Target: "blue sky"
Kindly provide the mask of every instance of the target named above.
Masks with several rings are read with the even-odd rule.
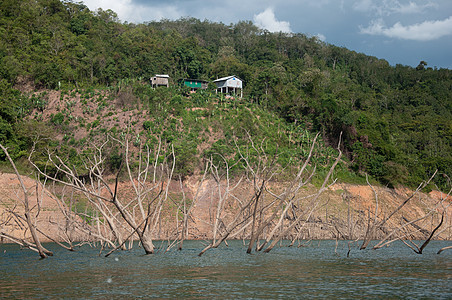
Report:
[[[422,60],[426,61],[429,67],[446,68],[452,69],[452,0],[286,0],[232,0],[226,1],[198,0],[86,0],[82,1],[92,10],[101,9],[111,9],[117,13],[120,20],[135,23],[166,19],[177,19],[183,17],[193,17],[227,24],[236,23],[241,20],[250,20],[259,27],[272,31],[296,32],[318,37],[325,42],[381,58],[385,59],[392,65],[399,64],[415,66]]]

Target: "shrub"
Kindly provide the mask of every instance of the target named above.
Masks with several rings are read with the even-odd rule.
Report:
[[[60,112],[54,115],[51,115],[50,121],[55,125],[61,125],[64,121],[64,114]]]
[[[143,124],[143,128],[147,131],[149,131],[151,129],[152,123],[151,121],[147,120],[148,121],[144,121]]]

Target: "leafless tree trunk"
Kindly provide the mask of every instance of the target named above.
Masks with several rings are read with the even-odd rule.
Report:
[[[403,244],[404,243],[416,253],[418,254],[422,254],[423,250],[429,243],[433,237],[436,231],[442,226],[444,218],[444,214],[442,214],[441,220],[438,226],[436,226],[427,239],[419,248],[417,245],[417,244],[410,240],[408,241],[411,243],[409,243],[402,239]]]
[[[234,166],[230,166],[226,158],[218,154],[217,154],[220,158],[219,164],[214,164],[212,156],[208,161],[210,173],[216,184],[218,192],[218,200],[216,203],[216,213],[214,217],[212,226],[213,237],[211,243],[202,250],[198,255],[200,256],[208,250],[212,248],[216,248],[230,236],[234,229],[244,223],[245,221],[241,220],[242,214],[249,206],[248,204],[244,204],[241,200],[232,194],[235,189],[240,185],[242,178],[237,181],[235,185],[231,187],[230,170],[240,162],[235,162]],[[221,219],[224,210],[225,204],[231,198],[239,207],[232,220],[225,225],[226,220]],[[222,231],[220,233],[220,224],[224,225]]]
[[[184,240],[188,237],[189,233],[189,220],[191,217],[191,213],[196,204],[198,199],[199,199],[201,188],[205,180],[208,173],[208,169],[210,168],[210,161],[207,161],[205,167],[202,178],[198,183],[198,186],[195,194],[190,204],[187,206],[185,193],[184,192],[183,184],[181,178],[179,178],[180,185],[183,196],[182,202],[179,206],[178,209],[182,212],[183,216],[180,240],[178,244],[178,250],[182,250]]]
[[[286,217],[290,208],[294,214],[294,221],[296,218],[294,210],[295,205],[295,201],[300,200],[298,197],[298,193],[302,187],[306,185],[311,179],[315,172],[316,168],[308,175],[307,179],[303,180],[303,178],[306,168],[310,162],[316,143],[319,134],[317,134],[312,142],[310,150],[307,158],[302,166],[298,171],[296,177],[291,181],[286,189],[279,195],[275,195],[269,190],[267,190],[272,196],[279,200],[278,207],[280,207],[285,203],[285,207],[280,216],[279,221],[267,237],[265,241],[258,249],[259,252],[264,248],[277,233],[279,231],[279,236],[285,235],[283,228],[283,222]],[[267,221],[267,226],[275,218],[278,212],[276,209]],[[298,234],[297,236],[293,241],[291,245],[293,245],[294,241],[298,238]],[[298,224],[294,224],[295,227]],[[298,231],[301,233],[301,230]]]
[[[249,142],[249,146],[244,153],[236,143],[236,149],[244,163],[248,181],[253,186],[253,196],[249,204],[250,209],[249,213],[252,220],[251,226],[250,239],[248,246],[247,253],[251,253],[255,243],[257,248],[259,247],[258,242],[259,238],[270,223],[272,219],[271,217],[264,220],[265,212],[274,206],[276,202],[276,198],[264,204],[265,198],[265,192],[267,183],[276,175],[282,171],[277,164],[278,155],[277,151],[270,157],[266,154],[265,147],[265,139],[261,141],[261,143],[257,145],[249,133],[247,131],[247,141]]]
[[[414,220],[405,223],[393,229],[382,239],[372,248],[374,249],[378,249],[388,245],[393,242],[397,240],[402,240],[411,234],[408,233],[401,236],[396,234],[408,227],[408,225],[412,225],[420,221],[425,219],[431,215],[436,214],[437,211],[442,205],[443,209],[442,218],[438,226],[435,227],[430,234],[429,238],[425,241],[423,245],[415,251],[420,254],[422,253],[422,249],[425,248],[430,241],[434,236],[436,232],[441,226],[443,223],[443,218],[450,206],[450,203],[445,206],[443,206],[445,199],[441,199],[434,207],[429,208],[427,212],[422,216]]]
[[[52,252],[44,248],[40,242],[37,231],[37,227],[35,221],[32,211],[29,205],[29,193],[18,171],[14,162],[11,158],[7,150],[4,146],[0,144],[0,147],[4,152],[8,160],[12,166],[20,184],[20,187],[23,193],[22,203],[24,207],[24,218],[26,222],[28,230],[30,231],[34,244],[31,244],[23,240],[17,240],[4,233],[0,234],[16,243],[18,243],[25,247],[32,249],[38,252],[42,259],[48,256],[52,256],[54,254]],[[15,218],[19,218],[19,215],[15,214]]]
[[[91,157],[87,157],[84,164],[88,177],[88,182],[85,182],[69,165],[56,155],[52,157],[52,153],[48,153],[48,163],[54,167],[58,172],[53,176],[48,175],[45,170],[40,169],[32,160],[34,149],[31,152],[28,160],[35,168],[40,175],[46,180],[52,181],[72,189],[81,193],[95,209],[101,214],[114,238],[121,244],[123,241],[121,229],[121,224],[117,217],[116,213],[112,209],[107,203],[112,203],[111,198],[107,198],[103,195],[106,190],[111,192],[110,188],[104,179],[104,169],[103,164],[105,159],[103,151],[107,141],[100,146],[92,146],[95,150]],[[61,174],[64,178],[64,180],[58,178],[57,174]],[[75,212],[82,216],[85,213]],[[102,231],[99,231],[98,235],[102,235]],[[111,240],[108,238],[103,238],[103,240]]]
[[[85,167],[89,177],[89,182],[85,183],[68,164],[56,156],[56,161],[49,153],[49,162],[64,176],[65,180],[46,174],[45,170],[40,170],[33,162],[30,155],[30,161],[44,178],[51,180],[80,192],[100,214],[107,223],[112,234],[117,240],[120,248],[125,249],[125,242],[136,235],[140,241],[146,254],[154,253],[152,234],[156,231],[163,205],[168,196],[169,183],[171,180],[175,165],[174,150],[168,155],[173,158],[171,166],[167,167],[168,156],[164,163],[159,163],[159,157],[162,150],[161,142],[158,143],[154,152],[147,146],[144,155],[140,144],[138,155],[137,168],[133,169],[131,165],[132,157],[129,147],[129,142],[127,137],[124,142],[114,139],[112,141],[120,144],[124,149],[125,157],[116,176],[114,186],[108,184],[105,174],[105,159],[104,148],[110,140],[108,140],[100,146],[93,146],[95,152],[90,156],[86,156]],[[124,165],[134,193],[132,197],[120,195],[118,183],[121,170]],[[131,229],[127,238],[123,239],[123,232],[127,231],[125,225]],[[153,157],[154,165],[150,164]],[[109,241],[107,237],[102,240]]]
[[[369,217],[369,222],[367,230],[363,240],[363,242],[360,248],[361,250],[366,248],[371,240],[375,237],[376,231],[384,226],[388,220],[403,208],[417,193],[429,184],[436,174],[438,172],[435,172],[428,181],[421,183],[413,194],[402,202],[400,205],[380,221],[378,221],[378,196],[373,187],[368,183],[371,187],[374,192],[375,197],[376,201],[376,206],[374,218],[372,222],[371,222]],[[388,236],[385,240],[390,237],[393,233]]]
[[[313,195],[312,199],[307,206],[310,209],[305,213],[300,214],[289,226],[277,236],[273,239],[269,246],[263,251],[267,253],[270,252],[279,241],[284,238],[284,237],[293,227],[301,222],[304,217],[308,221],[312,214],[318,206],[319,202],[318,200],[321,194],[325,191],[328,186],[329,180],[335,168],[341,159],[342,153],[340,149],[340,144],[341,138],[339,138],[339,143],[337,149],[339,153],[336,159],[330,168],[323,182],[321,187],[318,189],[317,193]],[[336,181],[334,179],[333,183]]]
[[[269,252],[291,230],[301,222],[303,215],[295,217],[293,222],[285,226],[284,221],[290,208],[300,199],[297,195],[299,190],[308,182],[315,172],[315,168],[311,173],[306,174],[306,169],[311,159],[318,134],[312,143],[309,154],[303,165],[299,169],[294,179],[288,182],[286,188],[280,193],[272,192],[268,185],[273,178],[284,171],[286,167],[278,166],[277,161],[277,153],[271,157],[267,157],[263,142],[258,145],[255,144],[250,135],[248,135],[248,149],[243,150],[235,144],[240,157],[239,161],[244,165],[247,182],[252,186],[253,192],[251,198],[245,201],[237,199],[238,208],[233,218],[223,226],[222,234],[218,237],[214,233],[214,239],[199,255],[205,253],[208,249],[217,247],[227,238],[231,238],[248,231],[250,241],[246,252],[250,254],[255,246],[258,252],[272,241],[270,246],[265,250]],[[219,193],[220,197],[218,203],[216,221],[218,223],[224,207],[224,200],[221,196],[227,194],[232,199],[236,199],[230,190],[229,180],[216,180],[220,191],[225,190],[224,194]],[[309,217],[318,205],[317,200],[322,192],[326,189],[327,183],[341,156],[341,151],[330,170],[319,192],[312,196],[311,205],[312,209],[308,212]],[[219,166],[213,166],[214,174],[219,173]],[[258,242],[261,237],[266,238],[262,245]],[[275,224],[274,220],[279,216],[279,221]],[[212,177],[219,178],[217,174]],[[221,188],[222,183],[226,187]],[[226,177],[229,172],[225,171]],[[219,228],[215,225],[214,230]]]
[[[452,249],[452,246],[447,246],[442,248],[436,253],[439,254],[446,250],[451,249]]]

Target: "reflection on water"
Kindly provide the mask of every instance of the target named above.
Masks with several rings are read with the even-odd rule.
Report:
[[[144,256],[137,246],[131,251],[116,252],[107,258],[98,255],[99,250],[84,246],[76,252],[69,252],[54,245],[45,245],[54,252],[55,256],[42,260],[33,252],[21,250],[16,245],[0,245],[0,298],[100,298],[104,299],[135,298],[261,298],[333,298],[337,299],[364,298],[426,298],[443,299],[452,298],[452,251],[446,251],[439,255],[435,253],[448,243],[433,240],[421,255],[416,254],[402,244],[394,244],[386,249],[360,251],[355,247],[347,258],[348,247],[345,241],[340,244],[335,253],[335,241],[321,241],[302,248],[275,248],[272,252],[247,255],[241,241],[230,242],[228,247],[210,250],[201,257],[196,256],[203,247],[199,241],[184,242],[185,248],[181,251],[174,250],[167,253]]]

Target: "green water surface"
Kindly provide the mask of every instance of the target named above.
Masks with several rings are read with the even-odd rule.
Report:
[[[417,254],[401,243],[395,243],[385,249],[360,251],[355,243],[347,258],[348,246],[346,241],[339,242],[337,249],[335,241],[312,241],[308,247],[279,247],[268,253],[257,253],[248,255],[242,241],[230,241],[229,246],[207,251],[202,257],[196,256],[204,246],[200,241],[185,241],[183,251],[173,250],[166,253],[160,252],[153,255],[143,255],[143,250],[136,245],[132,250],[116,252],[107,258],[99,255],[99,248],[84,246],[72,253],[52,244],[45,245],[54,252],[54,256],[43,260],[35,253],[28,250],[22,250],[16,245],[0,245],[0,297],[8,299],[28,299],[32,298],[59,299],[125,299],[144,298],[185,299],[189,298],[204,299],[307,299],[317,298],[338,299],[452,299],[452,250],[447,250],[439,255],[435,253],[450,242],[432,241],[422,255]]]

